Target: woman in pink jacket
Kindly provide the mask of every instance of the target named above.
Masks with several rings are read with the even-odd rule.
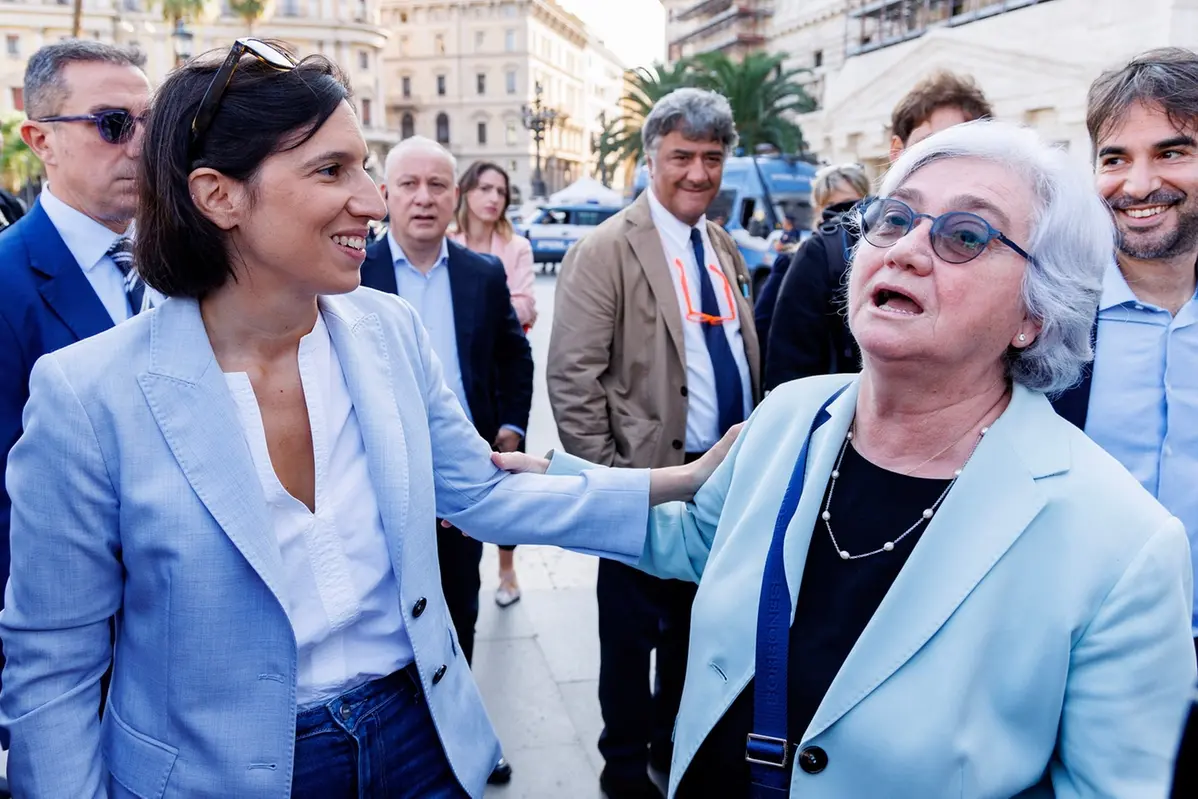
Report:
[[[503,262],[513,307],[526,333],[538,318],[535,306],[533,253],[528,239],[515,233],[505,214],[510,204],[510,181],[507,172],[493,162],[476,161],[464,172],[459,181],[459,198],[455,216],[457,232],[450,236],[454,241],[476,252],[495,255]],[[496,603],[506,608],[521,597],[514,566],[514,546],[500,546],[499,569],[500,585],[496,594]]]

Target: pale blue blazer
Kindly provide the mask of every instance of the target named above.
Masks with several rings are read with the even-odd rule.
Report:
[[[285,799],[290,796],[296,713],[296,643],[284,609],[282,563],[260,486],[234,405],[193,301],[175,299],[118,327],[42,358],[34,368],[22,437],[12,451],[7,476],[12,501],[13,568],[0,625],[7,661],[0,698],[0,722],[12,733],[8,778],[21,799],[83,799],[90,797]],[[574,478],[503,474],[491,464],[489,444],[480,439],[448,388],[418,318],[401,299],[362,288],[346,296],[321,298],[320,305],[357,412],[416,662],[433,719],[454,773],[471,796],[478,797],[501,751],[454,633],[440,587],[434,519],[445,517],[478,538],[499,543],[545,542],[635,563],[641,552],[647,513],[648,472],[594,472]],[[117,617],[113,680],[102,722],[98,717],[101,676],[111,661],[109,618]],[[448,671],[435,686],[431,676],[445,663]],[[418,618],[411,610],[425,599],[428,606]]]
[[[1185,531],[1116,461],[1053,411],[1044,396],[1016,386],[1009,408],[990,429],[845,662],[799,743],[824,748],[829,764],[819,775],[792,768],[791,796],[806,799],[1005,799],[1013,797],[1164,799],[1196,672],[1190,621],[1192,575]],[[785,563],[793,610],[824,488],[853,415],[858,379],[840,375],[791,382],[772,392],[750,419],[731,453],[691,503],[654,508],[640,568],[659,576],[698,581],[684,694],[676,728],[670,795],[704,739],[754,674],[757,612],[765,559],[786,485],[817,408],[847,380],[855,383],[828,408],[832,418],[813,435],[802,501],[786,533]],[[581,469],[579,461],[554,455],[554,473]]]

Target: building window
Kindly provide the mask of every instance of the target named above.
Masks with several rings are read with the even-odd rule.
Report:
[[[478,73],[476,76],[476,82],[477,94],[481,96],[486,94],[486,77],[485,73]]]
[[[444,34],[436,34],[434,38],[434,52],[438,55],[444,55],[446,51],[445,46]]]
[[[477,137],[479,145],[487,145],[487,126],[486,122],[477,122]]]
[[[507,94],[512,95],[516,94],[517,90],[517,74],[515,69],[507,71],[505,76],[506,90]]]
[[[20,40],[18,35],[11,34],[6,36],[6,52],[11,57],[20,57]]]
[[[361,50],[359,53],[359,68],[362,70],[368,70],[370,61],[369,56],[369,51],[365,50]]]
[[[436,139],[438,143],[444,144],[448,144],[450,140],[449,121],[447,114],[442,112],[437,115],[436,120]]]
[[[135,12],[140,10],[139,5],[139,0],[124,0],[123,5],[124,10],[128,11]]]
[[[411,99],[411,77],[406,75],[401,78],[402,95],[404,99]]]
[[[813,55],[813,65],[816,69],[823,66],[823,50],[816,50]]]
[[[485,35],[485,31],[480,30],[475,32],[475,39],[474,43],[476,52],[480,52],[484,49]]]
[[[517,127],[515,122],[508,122],[506,126],[505,137],[505,141],[508,146],[513,146],[517,144]]]
[[[401,119],[401,138],[405,139],[414,136],[414,116],[410,113],[404,113]]]
[[[445,96],[447,92],[446,89],[446,75],[436,75],[436,80],[437,94],[440,96]]]
[[[363,126],[368,128],[372,126],[372,105],[370,99],[363,98],[361,101],[361,121]]]
[[[23,87],[12,87],[11,92],[12,103],[15,111],[24,112],[23,91]]]
[[[300,7],[299,0],[283,0],[282,7],[282,16],[295,17],[300,16],[301,12]]]
[[[515,52],[516,48],[516,33],[515,29],[507,29],[505,32],[505,52]]]

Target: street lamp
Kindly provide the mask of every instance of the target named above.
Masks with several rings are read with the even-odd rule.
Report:
[[[171,34],[175,53],[175,64],[177,68],[192,58],[194,34],[187,29],[182,19],[177,19],[174,30]]]
[[[546,197],[547,193],[541,170],[541,144],[546,137],[546,132],[552,129],[557,122],[565,116],[554,109],[543,107],[542,100],[543,87],[539,81],[535,83],[534,100],[531,107],[526,104],[522,106],[522,121],[523,127],[531,132],[534,140],[536,157],[535,170],[531,187],[534,197]]]

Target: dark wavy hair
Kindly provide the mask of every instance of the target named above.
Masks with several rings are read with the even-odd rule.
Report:
[[[140,274],[148,285],[167,296],[202,298],[236,277],[228,234],[201,213],[191,198],[188,180],[193,169],[207,167],[249,185],[251,203],[259,171],[269,156],[298,147],[308,141],[351,93],[347,79],[333,63],[320,56],[308,57],[291,71],[281,72],[248,55],[239,63],[208,130],[193,148],[190,129],[202,99],[224,58],[199,58],[171,72],[154,97],[147,124],[140,167],[140,194],[136,222],[135,253]]]

